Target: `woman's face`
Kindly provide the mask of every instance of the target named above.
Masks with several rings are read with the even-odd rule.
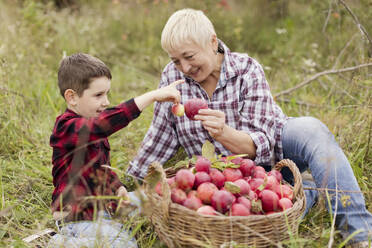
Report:
[[[204,48],[194,43],[189,43],[181,44],[175,49],[167,53],[175,64],[176,68],[183,73],[194,80],[198,82],[203,82],[213,71],[216,67],[217,60],[217,56],[215,52],[217,50],[218,42],[216,41],[209,44]]]

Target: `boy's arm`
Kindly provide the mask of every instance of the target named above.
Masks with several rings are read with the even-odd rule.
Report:
[[[156,101],[160,102],[169,101],[176,103],[180,102],[180,93],[176,88],[176,86],[184,82],[183,80],[178,80],[165,87],[154,90],[146,93],[142,95],[135,98],[134,100],[139,110],[141,110],[141,111],[149,105]]]

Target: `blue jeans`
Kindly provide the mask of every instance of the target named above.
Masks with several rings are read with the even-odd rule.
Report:
[[[128,229],[124,228],[122,224],[115,221],[110,217],[108,213],[104,211],[99,211],[97,221],[83,221],[67,223],[61,227],[57,226],[59,230],[58,233],[51,237],[48,246],[50,248],[64,247],[69,248],[76,248],[85,247],[90,248],[101,247],[120,248],[124,247],[129,248],[137,248],[136,240],[131,236],[133,236]],[[133,205],[140,205],[139,199],[133,192],[129,192],[129,197]],[[135,215],[134,211],[128,215]]]
[[[317,119],[312,117],[300,117],[289,119],[283,129],[282,137],[284,158],[288,158],[295,162],[301,173],[309,168],[315,182],[305,181],[303,183],[304,187],[323,188],[361,192],[349,162],[342,150],[337,143],[333,135],[323,123]],[[372,214],[366,209],[364,197],[362,193],[337,192],[337,198],[334,190],[328,192],[330,199],[331,207],[333,215],[336,211],[336,227],[341,233],[344,238],[356,231],[363,230],[354,237],[350,242],[358,242],[368,240],[368,234],[372,236]],[[306,207],[305,214],[313,206],[318,196],[319,191],[313,190],[305,190],[306,202]],[[288,169],[282,172],[285,179],[289,181],[293,178]]]

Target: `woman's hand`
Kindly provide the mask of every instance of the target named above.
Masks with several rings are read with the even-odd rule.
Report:
[[[208,132],[211,137],[215,139],[223,134],[226,126],[225,121],[225,113],[221,111],[217,110],[207,109],[200,109],[198,113],[194,118],[201,121],[203,126]]]

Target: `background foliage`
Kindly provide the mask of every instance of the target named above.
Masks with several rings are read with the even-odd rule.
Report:
[[[255,58],[264,66],[265,72],[274,94],[291,87],[318,72],[334,68],[343,68],[371,62],[368,51],[370,45],[355,24],[351,16],[338,1],[272,0],[172,1],[162,0],[62,1],[0,0],[0,117],[0,246],[19,247],[33,247],[22,242],[22,238],[48,227],[54,227],[49,208],[52,190],[50,135],[56,117],[65,110],[65,104],[57,88],[57,71],[59,62],[63,56],[78,52],[89,53],[100,58],[111,68],[113,73],[111,103],[115,104],[157,87],[162,69],[169,60],[160,45],[160,33],[167,19],[177,9],[190,7],[204,10],[214,24],[218,35],[233,51],[244,52]],[[349,159],[360,186],[365,193],[367,207],[372,210],[371,180],[372,168],[371,143],[372,103],[371,90],[372,86],[371,67],[345,73],[322,76],[307,86],[277,100],[287,115],[292,116],[310,115],[319,118],[329,127]],[[123,174],[128,164],[134,156],[152,119],[152,107],[145,110],[141,116],[127,127],[110,137],[112,152],[112,166],[119,169],[121,177],[131,189],[132,181]],[[320,203],[302,222],[299,235],[293,239],[292,247],[325,247],[331,235],[331,224],[329,216]],[[158,247],[162,245],[145,218],[137,218],[131,222],[141,247]],[[368,32],[372,34],[372,2],[368,0],[347,0],[348,5]],[[41,239],[38,244],[44,247],[46,240]],[[335,244],[342,245],[337,234]],[[184,156],[181,150],[179,157]]]

